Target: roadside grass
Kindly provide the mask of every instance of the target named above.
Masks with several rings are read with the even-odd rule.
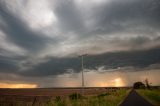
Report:
[[[73,97],[69,96],[70,97],[63,100],[62,99],[59,101],[51,100],[50,103],[49,103],[44,106],[116,106],[120,104],[122,102],[129,92],[129,90],[118,90],[115,92],[106,93],[95,96],[87,96],[83,97],[79,96],[81,97],[76,99],[70,99]]]
[[[8,103],[7,104],[7,100],[4,99],[0,101],[0,106],[118,106],[124,99],[128,94],[130,90],[122,89],[121,90],[117,90],[113,92],[108,92],[97,95],[93,95],[83,96],[79,94],[74,93],[65,98],[61,98],[60,96],[55,97],[50,99],[45,102],[43,101],[38,101],[38,99],[35,103],[31,102],[19,101],[15,101],[12,103]],[[2,101],[6,102],[6,103],[2,103]]]
[[[139,89],[141,90],[137,90],[137,92],[150,102],[154,105],[156,106],[160,106],[160,89],[150,89],[152,90],[144,89]]]

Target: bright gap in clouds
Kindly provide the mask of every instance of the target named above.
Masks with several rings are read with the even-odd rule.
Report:
[[[94,70],[92,71],[88,71],[84,73],[85,85],[87,87],[118,87],[133,86],[133,82],[134,83],[138,81],[144,82],[146,78],[151,82],[153,86],[156,85],[160,85],[160,81],[159,77],[160,73],[158,69],[157,71],[156,69],[154,70],[145,70],[139,71],[127,72],[124,70],[126,72],[117,71],[109,72],[109,70],[106,70],[106,72],[98,72]],[[40,77],[38,78],[34,77],[26,78],[24,79],[29,81],[24,82],[20,82],[20,80],[21,76],[17,76],[13,78],[12,77],[14,76],[10,76],[13,81],[15,82],[10,81],[6,83],[6,81],[1,80],[0,87],[1,88],[37,88],[56,87],[80,87],[81,85],[81,72],[77,73],[68,73],[56,76]],[[15,83],[16,82],[18,83]]]
[[[134,82],[140,81],[144,83],[144,82],[146,78],[150,80],[148,81],[152,83],[152,85],[159,85],[160,79],[158,79],[158,75],[160,74],[159,70],[147,70],[128,72],[125,69],[124,72],[119,71],[107,72],[108,71],[110,70],[106,70],[106,72],[99,72],[98,72],[94,70],[93,71],[89,71],[84,73],[85,85],[87,87],[119,87],[132,86]],[[52,86],[58,87],[56,86],[63,87],[77,87],[81,86],[81,71],[80,73],[76,73],[68,74],[59,75],[55,78],[54,79],[54,84],[56,85],[49,85]],[[40,84],[39,86],[41,86]]]
[[[6,5],[8,10],[12,12],[17,17],[21,18],[29,27],[31,27],[32,30],[39,29],[51,26],[51,25],[55,25],[54,24],[57,20],[56,15],[54,13],[53,9],[51,5],[52,3],[47,0],[27,0],[24,4],[24,1],[20,0],[19,1],[14,0],[14,1],[10,2],[12,1],[4,1],[4,2]]]
[[[121,78],[116,78],[114,81],[116,87],[124,86],[123,82]]]
[[[28,25],[32,27],[30,28],[35,28],[37,29],[46,27],[50,26],[55,23],[57,19],[50,5],[50,4],[51,3],[46,0],[40,0],[36,1],[38,0],[33,1],[31,0],[28,4],[25,11],[28,13],[23,12],[25,13],[24,14],[28,17],[26,18],[27,17],[23,17],[27,19],[24,19],[30,24]]]
[[[14,84],[4,83],[0,83],[0,88],[37,88],[37,85],[35,84]]]

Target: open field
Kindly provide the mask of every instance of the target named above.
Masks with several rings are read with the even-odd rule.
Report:
[[[83,94],[85,95],[74,99],[74,95],[70,97],[69,95],[74,94],[76,93],[81,94],[82,92],[81,88],[42,88],[38,89],[0,89],[0,106],[11,106],[9,105],[16,106],[22,106],[23,103],[23,106],[115,106],[119,104],[125,97],[128,93],[129,91],[128,89],[130,88],[85,88]]]
[[[142,90],[138,90],[136,91],[146,99],[156,106],[160,106],[160,89],[154,89],[150,90],[144,89],[140,89]]]

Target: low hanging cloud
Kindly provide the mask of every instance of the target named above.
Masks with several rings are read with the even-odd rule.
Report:
[[[97,73],[97,70],[85,70],[84,78],[85,80],[85,86],[88,87],[95,87],[99,86],[100,87],[115,87],[132,86],[134,82],[139,81],[145,82],[146,77],[152,85],[158,85],[160,84],[159,75],[160,74],[159,69],[140,69],[140,71],[133,71],[136,69],[132,68],[124,68],[122,69],[108,70],[99,69]],[[22,86],[29,87],[71,87],[77,87],[81,86],[81,73],[76,73],[70,72],[63,74],[54,76],[34,77],[23,77],[18,75],[12,74],[7,74],[1,73],[0,76],[0,81],[1,81],[0,85],[11,87],[19,86],[20,87],[24,87]]]
[[[0,73],[9,74],[14,74],[22,77],[35,77],[39,78],[41,76],[57,76],[72,71],[78,74],[81,70],[81,59],[77,57],[82,54],[89,54],[85,58],[85,68],[90,70],[98,70],[101,66],[106,70],[114,70],[118,68],[132,67],[135,72],[138,71],[143,70],[149,67],[155,69],[155,67],[150,67],[160,63],[160,20],[159,22],[160,16],[159,12],[160,10],[160,0],[92,0],[88,1],[84,0],[34,0],[1,0],[0,3]]]

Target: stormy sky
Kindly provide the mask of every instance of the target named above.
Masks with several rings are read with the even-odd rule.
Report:
[[[84,58],[85,78],[85,86],[131,86],[136,81],[144,81],[147,77],[153,85],[160,85],[160,79],[158,78],[160,74],[160,0],[0,0],[0,87],[60,87],[81,86],[81,59],[78,55],[87,54]]]

